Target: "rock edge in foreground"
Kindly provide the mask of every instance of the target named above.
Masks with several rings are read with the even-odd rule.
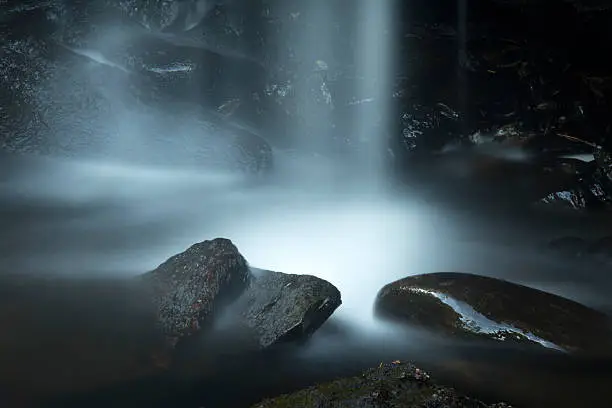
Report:
[[[360,376],[339,379],[302,390],[263,401],[251,408],[312,408],[335,407],[358,408],[371,408],[386,407],[409,408],[413,407],[436,408],[511,408],[507,403],[498,403],[490,405],[469,397],[457,393],[454,389],[435,384],[427,373],[411,364],[397,361],[387,364],[381,363],[378,367],[367,370]]]

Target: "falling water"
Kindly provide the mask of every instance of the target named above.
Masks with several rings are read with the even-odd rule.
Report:
[[[80,107],[76,115],[64,114],[69,107],[69,82],[55,84],[60,116],[47,118],[71,130],[87,127],[74,144],[84,144],[83,156],[69,159],[33,160],[15,166],[4,160],[12,175],[0,181],[0,187],[6,214],[15,213],[2,230],[0,269],[37,273],[90,274],[139,274],[198,241],[219,236],[231,238],[254,266],[291,273],[310,273],[331,281],[341,289],[344,303],[334,317],[373,328],[372,304],[380,286],[408,275],[441,270],[457,270],[501,276],[514,270],[512,249],[502,257],[486,243],[491,234],[507,235],[508,228],[475,221],[421,199],[419,191],[401,193],[375,187],[384,177],[385,124],[389,119],[389,79],[393,64],[393,14],[391,1],[359,1],[354,12],[358,46],[354,60],[360,101],[366,106],[349,129],[357,135],[358,145],[346,156],[332,153],[334,110],[329,99],[297,98],[301,120],[291,128],[296,150],[275,150],[275,170],[265,186],[251,186],[248,178],[222,168],[197,170],[190,166],[169,166],[165,156],[172,155],[176,164],[194,163],[199,157],[194,141],[202,140],[203,123],[191,109],[147,110],[126,95],[130,77],[112,75],[118,82],[97,84],[99,68],[107,65],[104,58],[90,58],[101,53],[89,50],[65,81],[87,81],[115,103],[107,109]],[[295,84],[297,92],[328,97],[326,76],[341,62],[334,59],[338,51],[332,47],[336,20],[344,9],[313,1],[300,18],[306,18],[294,46],[304,83]],[[96,39],[99,49],[110,50],[121,34]],[[518,240],[535,247],[535,234],[527,242],[522,234]],[[101,145],[89,141],[108,134]],[[498,260],[494,271],[484,259]],[[533,282],[546,283],[530,274]],[[211,127],[208,131],[212,136],[218,129]],[[37,219],[30,216],[28,210],[35,211]],[[77,122],[92,117],[95,121]],[[537,272],[546,275],[546,267]]]
[[[82,135],[109,133],[122,140],[104,139],[104,155],[89,160],[76,154],[74,158],[34,159],[15,158],[0,161],[0,204],[3,216],[0,232],[0,271],[77,276],[134,276],[152,268],[196,242],[220,236],[232,239],[253,266],[290,273],[311,274],[328,280],[341,289],[343,304],[330,320],[350,326],[354,339],[328,342],[321,336],[305,354],[306,358],[332,352],[347,358],[347,349],[370,336],[370,349],[383,350],[395,340],[394,350],[415,350],[419,341],[407,346],[391,334],[389,327],[372,318],[372,304],[380,287],[404,276],[435,271],[463,271],[507,278],[551,290],[599,306],[609,303],[610,274],[594,274],[578,281],[575,277],[576,265],[563,265],[541,256],[534,248],[549,236],[547,231],[518,230],[518,224],[481,219],[431,204],[416,191],[400,192],[377,188],[384,177],[385,124],[389,119],[390,72],[393,68],[392,1],[362,0],[356,4],[359,50],[355,60],[359,101],[365,107],[350,129],[355,138],[349,155],[332,155],[334,110],[325,75],[335,68],[332,22],[340,18],[326,9],[327,2],[313,1],[304,30],[294,44],[302,63],[298,71],[304,82],[295,85],[298,92],[318,94],[324,99],[303,98],[297,101],[301,119],[286,137],[295,141],[293,150],[275,150],[275,169],[264,185],[253,185],[248,177],[218,168],[202,170],[169,164],[162,158],[172,153],[176,163],[195,162],[194,151],[203,124],[187,112],[137,110],[118,84],[101,87],[116,104],[111,110],[85,112],[95,118],[95,127]],[[105,62],[88,51],[74,75],[83,76]],[[69,129],[71,116],[54,117]],[[177,134],[172,144],[164,141],[163,133]],[[69,94],[55,102],[68,105]],[[100,147],[85,140],[86,150]],[[146,154],[147,160],[139,161],[132,155]],[[517,253],[521,253],[521,268],[516,268]]]
[[[375,1],[363,0],[358,3],[358,29],[357,44],[359,44],[357,59],[357,72],[362,79],[357,93],[365,98],[360,102],[369,105],[353,124],[353,131],[356,135],[360,145],[358,159],[359,165],[375,179],[384,174],[384,159],[387,147],[387,134],[388,124],[391,119],[391,108],[389,104],[391,98],[394,45],[394,0]]]

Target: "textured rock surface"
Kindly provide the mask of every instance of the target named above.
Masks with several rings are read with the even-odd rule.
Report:
[[[315,276],[287,274],[276,272],[260,270],[254,270],[254,277],[249,288],[240,301],[239,309],[245,325],[253,330],[258,342],[261,347],[267,347],[287,341],[305,339],[322,325],[341,304],[341,295],[338,289],[330,283]]]
[[[161,330],[169,339],[172,344],[187,336],[193,335],[211,326],[213,321],[223,316],[234,324],[248,329],[252,337],[262,349],[283,342],[305,339],[322,325],[341,303],[341,295],[337,288],[325,280],[309,275],[295,275],[249,268],[247,262],[229,239],[218,238],[193,245],[185,251],[170,258],[153,271],[139,277],[152,291],[155,307],[158,312],[158,324]]]
[[[247,287],[251,276],[247,262],[229,239],[217,238],[193,245],[185,251],[170,258],[154,270],[139,277],[146,285],[150,286],[153,292],[154,302],[158,312],[158,323],[162,332],[174,342],[184,337],[197,333],[205,325],[210,322],[213,313],[237,298]]]
[[[257,133],[228,122],[225,116],[212,111],[219,105],[263,86],[263,72],[252,62],[233,56],[225,56],[195,47],[174,45],[140,27],[134,27],[117,18],[103,24],[97,13],[105,14],[100,10],[81,10],[77,4],[59,2],[53,6],[11,13],[6,21],[0,20],[0,89],[0,102],[4,108],[0,110],[0,147],[3,151],[102,160],[127,161],[135,164],[185,166],[202,166],[232,171],[243,170],[248,173],[268,170],[271,162],[271,148]],[[228,79],[226,73],[244,71],[252,73]],[[210,104],[202,109],[203,101]]]
[[[183,252],[173,256],[152,271],[131,279],[28,278],[23,276],[2,276],[0,282],[0,324],[6,329],[0,338],[0,386],[2,397],[11,400],[62,398],[62,394],[88,392],[107,387],[112,388],[161,374],[194,375],[199,376],[208,371],[210,363],[220,354],[243,355],[285,342],[305,339],[321,326],[340,304],[340,292],[332,284],[313,276],[255,270],[251,272],[246,260],[230,240],[221,237],[195,244]],[[231,320],[240,326],[238,332],[226,331],[215,337],[212,329],[229,311],[237,311]]]
[[[480,401],[461,395],[451,388],[440,386],[432,382],[428,374],[413,365],[397,361],[390,364],[382,364],[377,368],[366,371],[361,376],[337,380],[332,382],[316,386],[294,393],[267,400],[255,405],[254,408],[283,408],[287,407],[320,408],[334,407],[361,408],[395,407],[400,408],[418,407],[429,408],[509,408],[510,406],[504,403],[488,405]]]
[[[399,280],[383,287],[377,296],[376,311],[381,316],[422,326],[451,335],[536,344],[569,352],[576,352],[610,354],[612,342],[610,320],[606,315],[570,300],[532,288],[497,279],[462,273],[433,273],[414,276]]]

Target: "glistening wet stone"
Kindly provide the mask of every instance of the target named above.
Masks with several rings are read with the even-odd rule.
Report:
[[[609,355],[612,343],[611,320],[602,313],[565,298],[521,285],[498,279],[463,273],[433,273],[408,277],[387,285],[380,290],[376,300],[376,311],[379,316],[397,321],[420,326],[448,335],[473,339],[477,338],[537,345],[572,353],[599,354]]]
[[[245,290],[249,283],[250,273],[247,262],[230,240],[221,238],[194,244],[185,251],[170,258],[154,270],[138,278],[152,289],[154,302],[158,311],[158,323],[161,331],[168,337],[171,342],[175,342],[186,336],[193,335],[210,322],[213,312],[234,300]]]

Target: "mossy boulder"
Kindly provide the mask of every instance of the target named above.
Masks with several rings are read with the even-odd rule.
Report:
[[[334,381],[315,386],[293,393],[266,400],[254,405],[253,408],[325,408],[329,407],[348,408],[390,408],[394,407],[401,408],[421,407],[426,408],[510,408],[506,403],[500,403],[489,405],[476,399],[462,395],[453,389],[435,384],[427,373],[411,364],[396,361],[367,370],[360,376],[338,379]]]

